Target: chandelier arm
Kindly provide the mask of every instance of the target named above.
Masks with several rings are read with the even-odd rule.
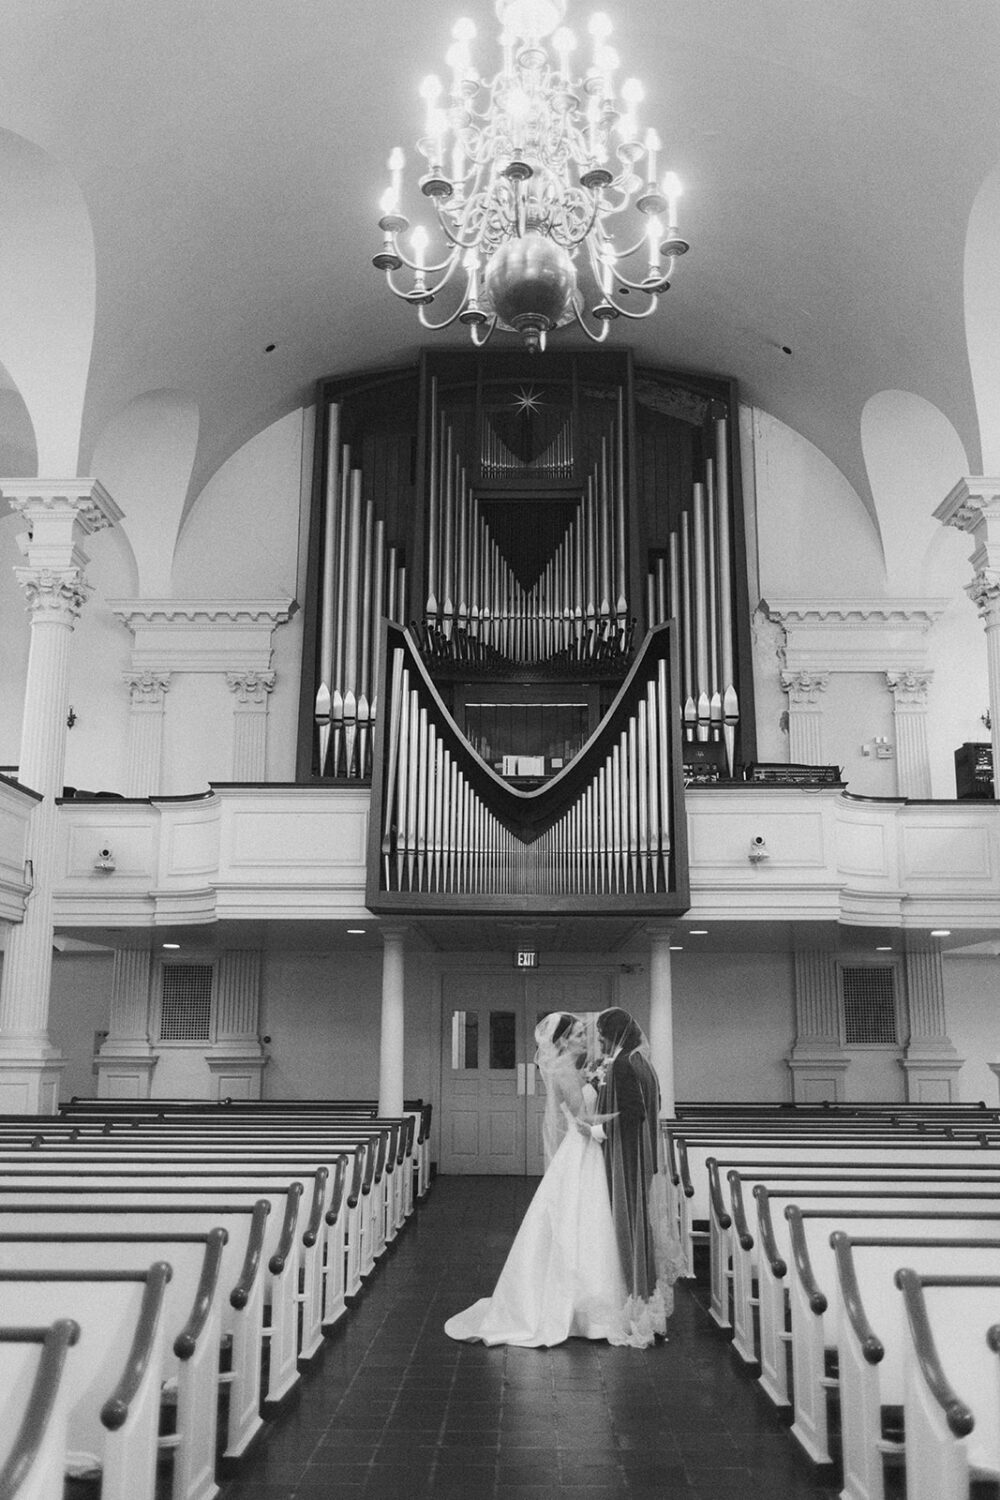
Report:
[[[602,321],[600,333],[595,334],[583,319],[578,305],[574,300],[573,309],[575,318],[580,327],[589,339],[595,343],[603,343],[608,336],[610,328],[610,321]]]
[[[442,321],[435,323],[430,321],[426,315],[425,305],[417,305],[418,319],[422,327],[430,331],[437,331],[445,329],[452,325],[460,316],[466,305],[466,301],[463,297],[457,308]]]
[[[641,281],[633,281],[616,272],[615,279],[619,285],[633,291],[648,292],[649,288]],[[674,265],[674,257],[670,257],[665,267],[662,267],[657,277],[657,285],[664,281],[668,281],[673,273]]]
[[[656,311],[658,303],[658,294],[651,294],[649,302],[645,309],[639,312],[632,311],[622,306],[610,296],[606,300],[621,316],[632,321],[636,321],[649,317]]]
[[[476,325],[470,325],[469,331],[473,344],[478,348],[482,348],[489,340],[498,325],[498,320],[495,316],[490,319],[486,333],[480,337]]]
[[[404,266],[416,273],[433,274],[446,270],[451,264],[454,257],[450,255],[440,263],[434,264],[421,264],[407,257],[398,244],[397,239],[393,236],[392,246],[394,251],[398,255]]]

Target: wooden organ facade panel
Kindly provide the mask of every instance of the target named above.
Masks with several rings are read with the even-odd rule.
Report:
[[[319,388],[299,728],[298,780],[365,783],[393,754],[427,755],[424,814],[444,816],[453,790],[433,785],[439,752],[499,822],[489,836],[494,858],[505,835],[536,849],[515,878],[513,853],[501,892],[480,869],[481,888],[440,887],[444,866],[417,870],[419,841],[432,831],[380,826],[381,816],[407,789],[385,780],[374,800],[369,899],[381,910],[457,899],[460,908],[503,896],[505,907],[613,898],[663,906],[687,883],[678,867],[677,814],[682,780],[727,780],[755,758],[748,606],[734,387],[730,382],[633,368],[628,352],[482,354],[434,351],[413,368],[323,382]],[[597,856],[585,879],[525,873],[558,821],[554,809],[572,785],[585,817],[598,816],[601,730],[613,705],[625,724],[620,766],[604,768],[608,790],[617,776],[625,808],[623,865],[602,875]],[[671,756],[656,793],[671,824],[668,842],[650,852],[663,827],[629,815],[628,756],[634,754],[637,789],[641,753]],[[669,703],[646,701],[646,685],[631,679],[648,632],[671,624],[656,646]],[[392,633],[394,658],[379,655],[383,620],[408,631],[405,640]],[[507,791],[533,798],[531,817],[503,801]],[[671,731],[651,738],[652,720],[665,707]],[[404,672],[417,719],[396,698]],[[607,802],[608,835],[614,844],[612,801]],[[394,853],[387,867],[382,844],[387,837]]]

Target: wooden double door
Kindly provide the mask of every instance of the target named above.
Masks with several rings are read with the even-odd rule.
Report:
[[[441,1125],[441,1172],[457,1174],[538,1175],[545,1169],[542,1142],[544,1089],[534,1063],[534,1029],[541,1018],[555,1009],[582,1014],[599,1011],[613,1004],[613,975],[607,971],[562,970],[502,973],[478,970],[445,974],[443,979]]]

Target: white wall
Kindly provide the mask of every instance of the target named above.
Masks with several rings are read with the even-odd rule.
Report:
[[[992,1109],[998,1105],[998,1081],[987,1064],[1000,1061],[1000,957],[990,956],[968,958],[945,958],[944,979],[947,1031],[959,1056],[965,1059],[958,1081],[960,1097],[969,1101],[982,1100]]]
[[[60,1082],[60,1099],[68,1099],[73,1096],[95,1097],[97,1092],[97,1082],[93,1067],[95,1033],[108,1029],[113,960],[110,952],[90,954],[54,954],[49,1031],[51,1041],[68,1061]]]

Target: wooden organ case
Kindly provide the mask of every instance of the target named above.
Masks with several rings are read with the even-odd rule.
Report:
[[[633,367],[629,353],[478,354],[425,352],[418,367],[320,383],[299,726],[299,781],[372,785],[367,902],[377,912],[671,914],[689,905],[682,784],[729,780],[756,757],[735,387],[730,382]]]

